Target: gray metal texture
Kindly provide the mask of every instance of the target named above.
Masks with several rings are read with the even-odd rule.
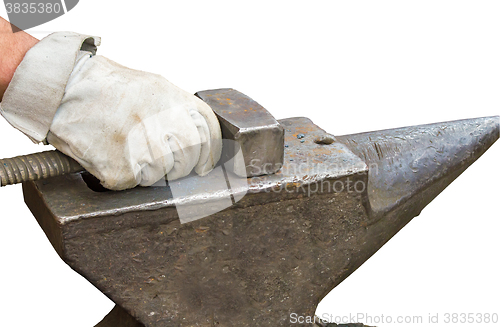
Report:
[[[313,316],[318,303],[326,294],[354,271],[424,208],[436,196],[495,142],[499,135],[498,116],[337,137],[335,142],[314,142],[327,134],[304,117],[279,121],[285,129],[285,153],[283,169],[276,174],[248,179],[251,190],[244,198],[226,210],[188,224],[180,224],[169,188],[141,188],[120,192],[95,192],[88,188],[80,174],[67,175],[40,182],[23,183],[26,202],[62,259],[92,283],[144,326],[288,326],[290,313]],[[237,190],[222,189],[209,195],[186,197],[182,202],[208,203]]]
[[[346,145],[370,167],[368,186],[371,213],[373,217],[382,217],[387,213],[402,205],[410,199],[416,198],[421,191],[428,189],[442,190],[449,183],[448,176],[455,178],[460,174],[499,138],[499,116],[416,126],[336,137],[338,141]]]
[[[10,185],[29,181],[33,181],[71,173],[83,171],[83,169],[76,161],[69,157],[58,151],[45,151],[28,155],[5,159],[0,159],[0,186]]]
[[[217,89],[199,92],[195,94],[209,105],[217,116],[220,122],[223,138],[233,140],[236,148],[231,151],[226,150],[230,157],[234,157],[233,154],[241,150],[245,163],[235,160],[232,170],[239,175],[248,177],[272,174],[280,170],[283,164],[284,144],[284,129],[265,108],[249,97],[233,89]]]

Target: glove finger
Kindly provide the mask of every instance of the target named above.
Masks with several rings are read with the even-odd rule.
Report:
[[[196,173],[202,176],[208,174],[215,166],[221,157],[222,147],[222,136],[219,122],[215,114],[209,106],[199,98],[195,98],[196,104],[195,110],[190,111],[191,116],[198,130],[201,142],[201,151],[199,160],[195,168]]]

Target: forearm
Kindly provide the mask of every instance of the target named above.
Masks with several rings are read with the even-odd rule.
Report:
[[[22,31],[13,33],[10,23],[4,19],[0,17],[0,102],[3,97],[5,91],[11,80],[16,69],[24,57],[27,51],[37,43],[39,40]]]

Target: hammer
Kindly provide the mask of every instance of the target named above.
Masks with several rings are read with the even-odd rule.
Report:
[[[233,89],[218,89],[198,92],[195,95],[207,103],[213,110],[219,121],[223,138],[234,141],[229,144],[235,149],[225,149],[224,153],[229,156],[241,151],[244,161],[235,160],[230,162],[234,165],[229,168],[240,176],[245,176],[249,177],[275,173],[280,170],[283,163],[284,137],[284,129],[266,109],[249,97]],[[4,159],[0,159],[0,187],[29,181],[34,181],[84,171],[79,163],[59,151],[55,150]],[[226,161],[231,158],[221,158]]]

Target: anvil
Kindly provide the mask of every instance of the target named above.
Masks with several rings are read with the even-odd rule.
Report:
[[[194,181],[189,179],[176,182],[176,188],[184,190],[182,199],[173,195],[171,185],[112,192],[95,188],[84,173],[75,173],[40,181],[23,183],[23,189],[26,202],[57,252],[64,261],[115,302],[116,308],[96,326],[233,326],[235,321],[240,326],[287,326],[290,313],[312,316],[320,300],[369,258],[490,147],[499,138],[499,117],[487,117],[334,137],[306,118],[291,118],[278,121],[284,130],[283,166],[276,173],[249,177],[243,186],[231,187],[229,183],[219,183],[219,177],[212,174]],[[225,199],[232,199],[231,205],[206,217],[182,224],[176,209],[178,205],[208,208]],[[239,107],[237,98],[231,104]]]

